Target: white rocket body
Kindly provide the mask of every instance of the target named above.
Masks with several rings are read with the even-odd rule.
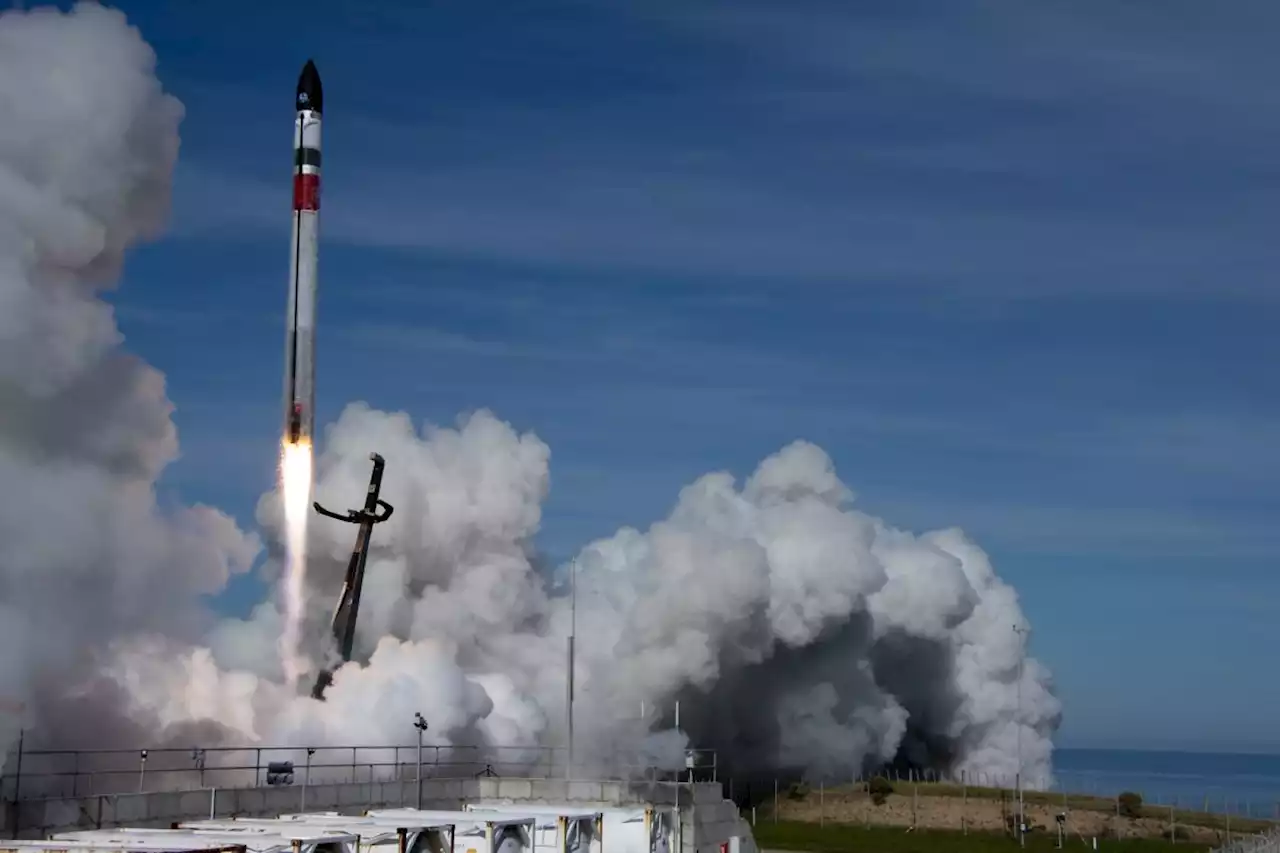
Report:
[[[311,442],[314,431],[315,379],[315,338],[318,271],[318,240],[321,164],[321,141],[323,98],[318,75],[312,62],[308,61],[299,80],[294,135],[293,213],[289,286],[286,319],[285,410],[285,432],[288,443]]]

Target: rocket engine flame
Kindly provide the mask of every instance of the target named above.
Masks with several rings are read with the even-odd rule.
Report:
[[[299,677],[307,666],[300,649],[306,568],[307,523],[313,483],[313,452],[309,442],[290,443],[286,440],[282,445],[280,480],[285,526],[285,563],[283,580],[284,602],[284,624],[280,642],[280,651],[286,684],[291,689],[295,688]]]

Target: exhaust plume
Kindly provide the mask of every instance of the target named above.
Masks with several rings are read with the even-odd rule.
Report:
[[[429,719],[428,743],[537,759],[537,747],[565,745],[565,640],[570,622],[562,569],[542,571],[533,544],[550,481],[550,449],[483,410],[463,417],[454,428],[419,427],[407,416],[350,404],[314,451],[314,492],[319,502],[343,505],[365,489],[371,449],[387,458],[385,496],[396,508],[370,550],[354,661],[338,668],[323,703],[292,686],[330,657],[328,623],[350,550],[350,528],[320,517],[306,524],[307,573],[281,565],[292,528],[279,490],[261,496],[256,521],[272,547],[264,571],[278,583],[247,620],[215,620],[199,603],[258,557],[260,540],[208,506],[170,511],[157,508],[153,485],[178,448],[161,374],[126,353],[101,289],[116,279],[124,249],[157,233],[165,215],[183,108],[156,81],[153,53],[120,13],[84,3],[69,11],[17,11],[0,14],[0,98],[9,119],[0,133],[0,554],[0,698],[31,707],[29,745],[67,746],[410,744],[416,711]],[[1016,592],[998,578],[984,552],[957,529],[914,535],[860,511],[823,449],[797,441],[766,459],[742,482],[725,472],[706,474],[681,491],[667,517],[646,530],[625,528],[578,554],[576,753],[586,761],[680,764],[685,745],[716,747],[721,765],[742,773],[782,768],[818,775],[854,772],[897,760],[944,771],[1015,775],[1019,739],[1025,780],[1047,784],[1060,708],[1044,666],[1028,656]],[[20,721],[0,716],[11,744]]]
[[[286,687],[293,689],[306,666],[300,644],[305,603],[304,594],[307,559],[306,543],[309,514],[311,510],[312,468],[312,449],[309,442],[291,443],[285,440],[282,444],[279,477],[279,488],[282,499],[284,527],[284,549],[285,559],[282,586],[284,621],[280,644],[280,653]]]

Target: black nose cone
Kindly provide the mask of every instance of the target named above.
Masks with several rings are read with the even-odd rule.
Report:
[[[296,111],[309,110],[323,114],[323,90],[319,74],[313,61],[309,59],[306,63],[300,75],[297,86],[296,99]]]

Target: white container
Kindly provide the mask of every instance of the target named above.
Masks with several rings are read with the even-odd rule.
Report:
[[[408,809],[388,809],[367,811],[367,816],[381,820],[407,820],[411,819],[448,821],[454,823],[454,843],[452,853],[535,853],[538,849],[536,833],[536,817],[526,813],[512,814],[505,813],[488,815],[462,811],[439,811]]]
[[[0,841],[0,853],[245,853],[245,848],[240,845],[211,844],[208,840],[197,839],[187,842],[177,839],[160,839],[144,838],[117,844],[96,840],[12,840]]]
[[[359,853],[452,853],[454,829],[453,823],[410,818],[384,819],[327,812],[328,813],[293,814],[270,819],[258,818],[242,818],[193,821],[180,824],[180,828],[196,830],[257,831],[273,832],[283,825],[296,832],[300,827],[309,832],[351,834],[359,837],[358,847]]]
[[[186,845],[202,844],[206,847],[239,846],[249,853],[357,853],[358,836],[336,832],[319,832],[301,826],[293,827],[282,825],[279,830],[261,832],[170,829],[126,828],[88,830],[55,834],[53,840],[85,841],[115,845],[140,845],[139,850],[162,849],[163,845],[178,843]]]
[[[603,812],[580,809],[569,809],[554,805],[494,804],[469,804],[463,807],[469,812],[479,814],[491,813],[500,814],[531,814],[537,818],[536,840],[539,851],[553,851],[557,853],[603,853]]]
[[[674,853],[677,849],[678,816],[674,807],[637,806],[633,807],[607,807],[599,809],[602,820],[601,845],[607,845],[608,853]],[[500,809],[516,812],[539,814],[543,813],[566,814],[582,811],[582,806],[569,803],[543,803],[535,805],[490,801],[467,805],[471,811]]]

